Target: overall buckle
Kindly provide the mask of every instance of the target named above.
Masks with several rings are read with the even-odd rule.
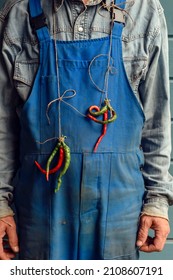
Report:
[[[112,11],[113,21],[116,22],[121,23],[125,25],[125,14],[123,10],[119,9],[116,7],[112,7]]]

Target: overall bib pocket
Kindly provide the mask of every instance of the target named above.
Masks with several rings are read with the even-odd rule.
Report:
[[[23,61],[16,61],[14,70],[14,74],[13,77],[16,89],[21,99],[25,102],[28,98],[34,80],[39,66],[39,62],[38,59],[33,59],[35,60]]]

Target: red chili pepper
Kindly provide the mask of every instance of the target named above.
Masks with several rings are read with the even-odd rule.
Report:
[[[91,113],[94,109],[96,112],[100,112],[100,108],[98,106],[94,105],[92,106],[90,106],[89,110],[89,114],[87,114],[87,118],[88,117],[94,121],[97,122],[99,122],[96,117],[95,115],[90,114],[90,111]]]
[[[100,108],[98,106],[94,105],[93,105],[89,107],[89,111],[91,115],[95,116],[100,115],[102,115],[102,113],[100,113]]]
[[[98,146],[105,135],[107,131],[107,124],[103,124],[103,128],[101,136],[99,137],[96,143],[94,148],[94,152],[96,152],[98,147]],[[103,119],[105,122],[108,118],[108,111],[106,111],[103,115]]]
[[[46,174],[46,170],[43,169],[40,164],[36,161],[34,162],[35,164],[38,168],[43,174]]]
[[[106,99],[104,101],[105,105],[100,109],[98,106],[94,105],[89,107],[89,114],[88,112],[87,117],[94,121],[94,122],[102,124],[102,125],[110,123],[115,121],[117,117],[115,110],[114,110],[110,104],[110,100]],[[108,110],[110,114],[110,118],[106,117],[108,118],[105,120],[101,120],[97,119],[99,116],[104,115],[105,111],[106,113]]]
[[[64,151],[63,147],[60,147],[59,150],[59,156],[57,165],[53,168],[49,170],[48,175],[51,174],[55,173],[59,170],[62,165],[64,158]],[[38,168],[42,173],[46,175],[47,174],[46,170],[42,168],[40,164],[36,161],[35,162],[35,163]],[[49,178],[49,177],[50,176],[46,176],[47,182]]]
[[[96,122],[98,122],[98,120],[96,118],[89,114],[87,114],[87,117]]]

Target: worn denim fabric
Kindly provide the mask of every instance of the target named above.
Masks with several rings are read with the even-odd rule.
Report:
[[[126,24],[123,31],[122,39],[124,64],[131,87],[145,115],[146,121],[143,129],[141,145],[145,159],[145,163],[142,169],[145,182],[146,192],[142,211],[148,214],[164,217],[167,217],[168,205],[173,203],[173,183],[172,178],[168,172],[170,161],[171,142],[170,135],[170,110],[168,56],[167,31],[163,10],[158,0],[135,0],[127,2],[125,11]],[[28,0],[8,0],[1,10],[0,15],[1,48],[0,57],[0,170],[1,183],[0,186],[0,216],[2,217],[13,213],[9,205],[12,200],[12,180],[19,166],[19,140],[20,128],[18,118],[20,115],[21,108],[28,97],[37,71],[39,62],[38,55],[38,41],[30,25],[30,20],[28,10]],[[82,40],[100,38],[108,35],[110,31],[110,14],[108,10],[100,6],[103,4],[92,5],[92,3],[87,7],[80,1],[63,0],[62,4],[59,0],[49,1],[43,0],[43,6],[47,19],[50,31],[53,37],[53,13],[57,22],[54,36],[59,40]],[[110,1],[105,1],[108,6]]]
[[[55,42],[50,36],[47,27],[38,30],[37,34],[40,44],[39,68],[30,95],[23,108],[20,115],[21,132],[20,143],[20,157],[21,165],[16,175],[14,197],[18,220],[20,259],[76,259],[80,260],[89,259],[134,259],[138,257],[138,249],[135,243],[144,192],[144,181],[139,167],[143,162],[143,154],[140,149],[141,133],[145,118],[142,110],[132,90],[127,78],[122,61],[122,46],[121,37],[123,25],[118,23],[114,23],[111,36],[90,40],[60,41]],[[59,191],[55,194],[59,172],[50,176],[48,183],[45,177],[35,165],[33,160],[36,160],[43,166],[57,143],[58,134],[66,136],[65,142],[70,148],[71,160],[69,168],[63,177]],[[107,132],[95,152],[93,150],[95,144],[102,131],[102,126],[85,116],[92,104],[99,104],[109,97],[112,108],[116,110],[117,118],[115,122],[107,124]],[[39,15],[41,11],[40,0],[30,0],[31,16]],[[111,44],[111,59],[109,67],[108,96],[98,89],[105,91],[105,75],[108,65],[108,52]],[[58,55],[58,60],[56,64],[56,51]],[[50,103],[49,112],[45,113]],[[112,118],[109,112],[107,118]],[[45,144],[39,144],[49,139]],[[56,100],[59,95],[61,99]],[[49,123],[47,118],[49,114]]]

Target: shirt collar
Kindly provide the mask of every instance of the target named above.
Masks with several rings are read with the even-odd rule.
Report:
[[[102,0],[88,0],[87,5],[88,6],[93,6],[98,4],[102,2]]]
[[[58,8],[63,4],[64,0],[54,0],[54,8],[56,12]],[[93,6],[98,4],[102,2],[102,0],[88,0],[87,6]],[[80,0],[78,1],[83,1],[81,0]]]

